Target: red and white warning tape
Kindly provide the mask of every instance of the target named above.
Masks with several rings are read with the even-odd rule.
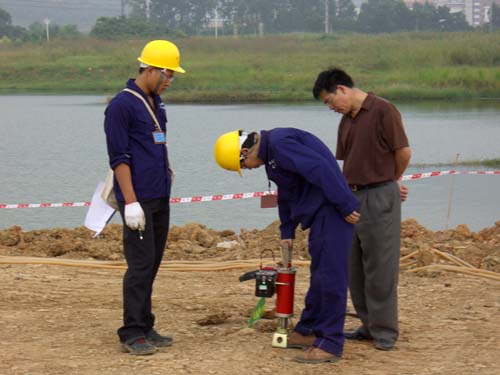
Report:
[[[218,195],[202,196],[198,196],[178,198],[170,198],[170,204],[183,203],[189,203],[215,201],[230,200],[261,197],[269,192],[249,192],[247,193],[241,193]],[[458,171],[453,170],[449,171],[439,171],[419,173],[401,176],[401,180],[406,181],[426,178],[447,175],[500,175],[500,170],[496,171]],[[0,209],[31,208],[44,208],[67,207],[86,207],[91,205],[91,202],[66,202],[64,203],[55,203],[7,204],[0,204]],[[272,194],[276,194],[276,191],[271,191]]]
[[[449,171],[435,171],[431,172],[419,173],[408,175],[401,176],[401,180],[405,181],[438,176],[449,175],[500,175],[500,171],[460,171],[453,170]]]
[[[66,202],[64,203],[39,203],[23,204],[25,203],[17,204],[0,204],[0,209],[26,208],[44,208],[67,207],[75,207],[90,206],[91,202]]]

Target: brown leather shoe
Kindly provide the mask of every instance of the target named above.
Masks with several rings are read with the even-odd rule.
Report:
[[[312,347],[303,354],[294,358],[294,361],[302,363],[313,364],[317,364],[329,362],[333,363],[339,361],[340,357],[316,347]]]
[[[287,342],[287,349],[289,348],[300,349],[306,349],[310,347],[312,345],[316,338],[314,335],[305,336],[300,334],[299,333],[295,331],[288,335]]]

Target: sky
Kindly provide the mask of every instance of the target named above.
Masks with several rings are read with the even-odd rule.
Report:
[[[69,24],[78,26],[79,31],[86,32],[90,31],[98,17],[105,16],[109,17],[114,16],[119,16],[121,13],[121,0],[0,0],[0,7],[8,12],[12,16],[12,25],[19,25],[25,27],[35,22],[42,22],[47,18],[52,23],[63,25]]]

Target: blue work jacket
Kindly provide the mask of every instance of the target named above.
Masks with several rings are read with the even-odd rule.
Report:
[[[130,93],[122,91],[115,96],[106,108],[104,125],[110,166],[113,169],[121,163],[128,164],[131,170],[133,187],[138,201],[170,197],[171,179],[168,167],[168,151],[165,144],[154,144],[153,133],[157,130],[153,119],[142,101]],[[156,108],[155,114],[162,130],[166,133],[167,116],[164,105],[158,95],[153,96]],[[142,95],[147,102],[147,95],[135,84],[135,80],[130,79],[126,86]],[[118,201],[125,201],[115,176],[114,189]]]
[[[266,173],[269,179],[277,184],[278,190],[278,207],[281,224],[281,239],[295,239],[295,230],[299,222],[304,230],[310,227],[318,211],[325,206],[332,205],[343,219],[357,209],[359,203],[349,188],[333,154],[321,140],[312,134],[305,131],[293,128],[277,128],[267,131],[261,131],[261,139],[258,157],[265,162]]]

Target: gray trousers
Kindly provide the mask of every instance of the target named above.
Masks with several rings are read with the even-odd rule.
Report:
[[[349,257],[349,286],[351,297],[355,310],[362,322],[361,332],[365,335],[370,335],[375,339],[384,339],[396,342],[398,335],[397,290],[399,271],[401,214],[401,204],[399,186],[395,181],[377,188],[361,190],[354,193],[360,202],[360,220],[355,226],[354,236]]]

